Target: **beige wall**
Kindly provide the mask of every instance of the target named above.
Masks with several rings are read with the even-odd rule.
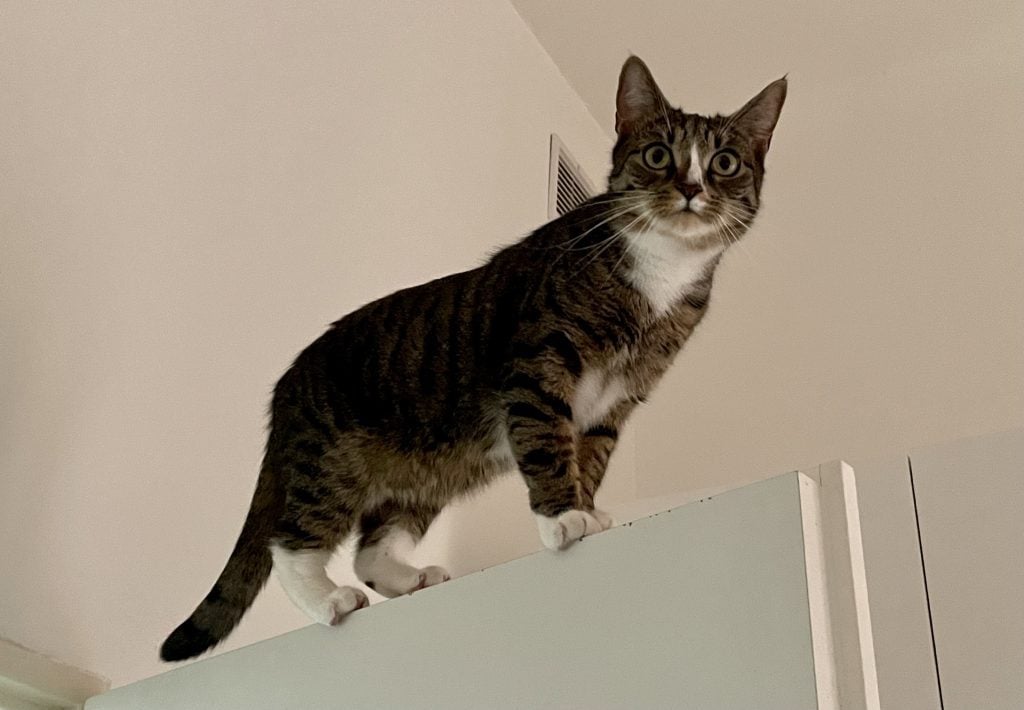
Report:
[[[768,160],[764,210],[751,236],[725,258],[716,283],[710,314],[648,406],[636,418],[638,491],[647,495],[693,494],[840,457],[856,463],[940,441],[1024,425],[1024,136],[1024,5],[1018,2],[962,3],[905,2],[821,3],[613,2],[514,0],[517,7],[604,127],[611,127],[614,87],[604,80],[630,50],[646,58],[669,97],[692,111],[732,111],[767,82],[789,71],[790,92]],[[587,41],[572,41],[581,25],[588,28]]]
[[[597,183],[602,180],[608,140],[508,3],[468,1],[441,5],[417,2],[359,3],[5,3],[0,9],[0,535],[0,635],[113,678],[114,685],[162,670],[156,661],[158,643],[204,594],[222,566],[244,517],[262,449],[265,406],[272,384],[297,351],[340,315],[390,290],[478,264],[493,247],[513,240],[545,221],[548,133],[559,132]],[[446,520],[429,540],[434,557],[460,574],[539,547],[521,482],[513,479]],[[273,581],[225,649],[305,624]],[[630,446],[627,442],[612,496],[632,494]]]

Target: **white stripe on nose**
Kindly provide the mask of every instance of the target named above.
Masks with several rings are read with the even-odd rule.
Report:
[[[699,155],[696,144],[692,144],[690,154],[690,162],[687,174],[686,181],[691,184],[699,184],[703,187],[702,173]]]

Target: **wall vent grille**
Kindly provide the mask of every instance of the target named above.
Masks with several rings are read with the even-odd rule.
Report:
[[[550,144],[550,159],[548,213],[549,219],[554,219],[571,211],[595,194],[591,183],[583,172],[578,163],[568,151],[561,139],[552,133]]]

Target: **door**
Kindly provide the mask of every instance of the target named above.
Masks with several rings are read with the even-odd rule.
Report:
[[[938,674],[941,703],[944,710],[1019,710],[1024,707],[1024,431],[1015,431],[948,443],[911,453],[910,462]]]

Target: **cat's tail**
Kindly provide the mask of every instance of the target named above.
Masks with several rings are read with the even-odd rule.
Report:
[[[171,633],[161,646],[160,656],[163,661],[180,661],[200,655],[226,638],[239,622],[266,582],[272,570],[272,560],[268,545],[271,534],[283,503],[283,494],[275,475],[264,460],[250,508],[238,540],[223,570],[214,585],[190,616]]]

